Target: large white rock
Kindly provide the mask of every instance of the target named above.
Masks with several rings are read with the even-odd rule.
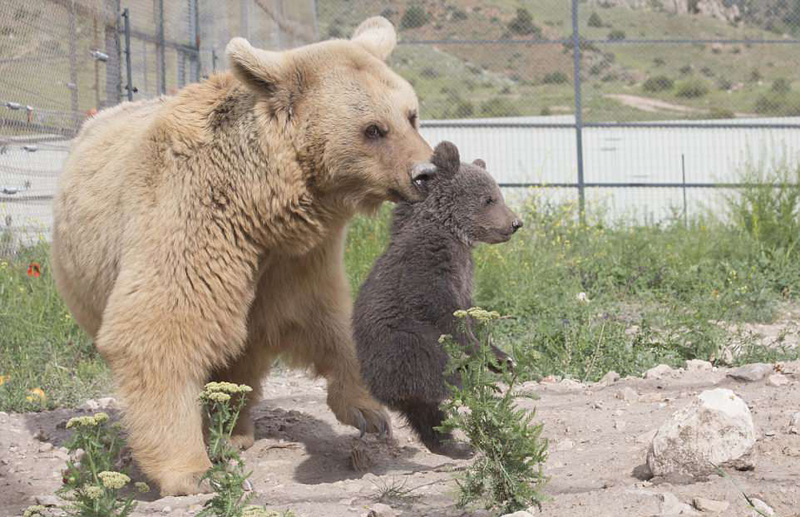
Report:
[[[721,388],[703,392],[686,407],[678,411],[656,432],[647,455],[647,464],[654,476],[667,476],[673,474],[696,476],[703,476],[714,471],[714,465],[720,465],[740,458],[750,452],[755,443],[756,435],[751,413],[745,402],[730,390]]]

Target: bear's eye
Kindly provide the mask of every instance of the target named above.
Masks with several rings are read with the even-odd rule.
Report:
[[[417,114],[414,110],[409,114],[408,119],[411,125],[416,128],[417,120]]]
[[[372,124],[366,128],[365,133],[366,138],[374,140],[381,138],[385,136],[386,132],[382,130],[378,125]]]
[[[486,198],[485,203],[486,206],[492,205],[495,202],[493,198],[489,197],[490,198]]]

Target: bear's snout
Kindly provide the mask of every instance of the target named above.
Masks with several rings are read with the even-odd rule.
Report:
[[[512,231],[512,233],[516,233],[519,229],[523,227],[523,222],[519,219],[514,219],[511,225]]]
[[[414,185],[419,189],[423,189],[428,181],[431,180],[436,172],[436,166],[429,162],[422,162],[424,163],[419,163],[413,166],[411,172],[411,178]]]

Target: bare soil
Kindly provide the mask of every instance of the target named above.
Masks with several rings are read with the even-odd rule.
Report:
[[[563,517],[647,516],[663,514],[660,494],[672,493],[682,502],[690,504],[696,496],[731,503],[722,516],[754,516],[741,492],[764,501],[780,516],[800,516],[800,435],[789,432],[790,415],[800,410],[800,361],[778,365],[790,383],[776,388],[766,382],[742,383],[725,376],[728,370],[698,371],[675,370],[663,379],[626,378],[607,386],[549,379],[540,383],[527,383],[522,388],[540,395],[540,400],[523,402],[537,409],[537,420],[543,421],[551,450],[545,469],[550,478],[542,514]],[[454,506],[455,485],[453,478],[468,462],[431,454],[415,439],[403,421],[394,414],[394,438],[390,441],[369,437],[359,440],[354,429],[338,424],[326,405],[324,381],[310,379],[298,372],[280,372],[266,382],[267,399],[255,409],[256,443],[243,455],[253,474],[251,478],[257,502],[275,509],[292,509],[297,516],[366,516],[384,489],[394,486],[409,493],[382,501],[399,515],[418,516],[427,515],[447,516],[478,515],[481,511],[463,511]],[[640,474],[652,433],[699,392],[716,387],[729,387],[750,405],[758,434],[753,471],[728,471],[729,478],[713,475],[706,481],[680,485],[649,482]],[[67,434],[64,425],[69,418],[88,410],[62,410],[31,414],[0,414],[0,516],[18,515],[38,498],[48,504],[60,483],[60,471],[67,456],[62,446]],[[195,515],[207,496],[156,499],[154,495],[140,503],[135,515]]]

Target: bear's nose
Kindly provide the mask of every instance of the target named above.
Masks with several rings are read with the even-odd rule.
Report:
[[[515,219],[512,223],[512,232],[516,232],[518,230],[523,226],[523,222],[519,219]]]
[[[432,178],[436,171],[435,165],[429,162],[415,164],[411,171],[411,179],[416,186],[421,187]]]

